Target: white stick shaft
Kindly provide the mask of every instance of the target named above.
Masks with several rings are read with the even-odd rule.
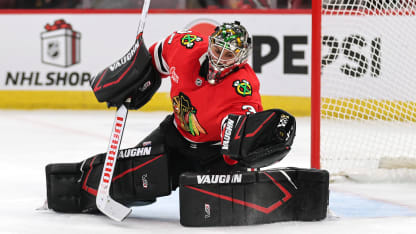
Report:
[[[121,105],[119,109],[117,110],[115,119],[114,121],[109,144],[107,151],[106,158],[104,165],[103,171],[100,182],[99,191],[109,194],[109,190],[118,154],[119,149],[121,142],[128,111],[125,105]]]
[[[137,34],[142,33],[144,29],[145,23],[149,8],[151,0],[145,0],[142,8],[142,11],[140,20]]]
[[[96,202],[97,208],[103,213],[109,217],[117,221],[121,221],[129,215],[131,211],[131,209],[122,205],[114,200],[110,197],[110,187],[112,180],[118,154],[123,134],[127,116],[128,110],[124,104],[119,107],[116,113],[115,119],[113,125],[108,148],[105,161],[103,166],[103,170],[100,181],[97,193]]]

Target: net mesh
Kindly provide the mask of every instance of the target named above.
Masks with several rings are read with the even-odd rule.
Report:
[[[321,162],[322,168],[328,169],[331,173],[336,174],[372,172],[377,169],[392,171],[398,169],[392,169],[384,163],[405,159],[409,162],[402,167],[408,171],[416,160],[416,4],[416,0],[322,0],[322,41],[321,82]]]

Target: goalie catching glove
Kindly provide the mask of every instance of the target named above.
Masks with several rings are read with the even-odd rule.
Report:
[[[107,102],[109,106],[120,106],[126,99],[131,98],[131,102],[128,106],[129,109],[138,109],[148,102],[160,86],[161,82],[161,79],[159,74],[153,66],[151,56],[143,41],[141,34],[139,34],[134,44],[127,54],[117,61],[99,73],[91,79],[90,83],[95,95],[99,102]]]
[[[285,111],[278,109],[269,110],[249,115],[237,115],[231,114],[227,116],[222,125],[222,147],[221,152],[227,157],[237,161],[246,167],[257,168],[264,167],[281,160],[285,157],[290,150],[295,136],[296,126],[296,122],[294,117]]]

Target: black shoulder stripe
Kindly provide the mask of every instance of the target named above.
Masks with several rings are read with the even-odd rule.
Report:
[[[163,43],[159,43],[161,44],[158,47],[157,54],[158,52],[158,63],[161,65],[160,68],[164,73],[168,73],[168,69],[167,71],[166,68],[165,68],[163,59],[162,54],[162,49]]]

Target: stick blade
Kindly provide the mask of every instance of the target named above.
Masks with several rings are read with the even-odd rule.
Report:
[[[109,196],[98,196],[97,194],[97,198],[96,203],[98,209],[104,214],[110,218],[116,221],[120,222],[124,220],[132,211],[132,209],[125,206],[119,203],[114,200]]]

